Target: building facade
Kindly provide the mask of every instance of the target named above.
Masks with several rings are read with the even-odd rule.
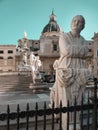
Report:
[[[39,39],[37,40],[26,39],[28,38],[24,36],[24,38],[18,40],[18,47],[22,48],[26,41],[27,45],[27,46],[30,50],[31,53],[33,51],[35,55],[39,55],[40,59],[42,63],[42,65],[41,70],[44,71],[51,72],[53,69],[53,64],[55,60],[59,58],[59,43],[58,45],[60,28],[59,25],[57,23],[55,14],[53,12],[52,10],[52,15],[51,13],[50,18],[48,24],[46,24],[41,33],[41,35]],[[17,51],[16,60],[17,65],[19,65],[21,60],[21,57]],[[28,58],[28,65],[29,63],[29,56]]]
[[[0,45],[0,72],[7,71],[15,71],[16,69],[16,56],[15,58],[16,54],[16,45]]]
[[[23,48],[23,47],[26,43],[27,48],[29,48],[29,52],[30,53],[33,52],[34,54],[39,56],[42,63],[41,71],[52,72],[53,70],[53,64],[55,60],[59,58],[59,32],[61,31],[59,25],[57,24],[56,17],[53,11],[52,12],[50,16],[48,24],[45,25],[42,30],[40,38],[36,40],[30,39],[27,38],[25,34],[24,33],[24,37],[18,40],[18,44],[17,48],[16,45],[0,45],[0,72],[5,71],[18,71],[18,67],[21,63],[22,57],[21,53],[16,49],[18,48]],[[92,59],[87,58],[87,67],[88,67],[90,63],[93,66],[94,74],[95,77],[98,77],[98,33],[95,35],[94,35],[93,39],[89,41],[87,41],[88,45],[88,46],[92,46],[94,53]],[[28,59],[28,64],[30,63],[29,59],[29,55],[28,53]]]

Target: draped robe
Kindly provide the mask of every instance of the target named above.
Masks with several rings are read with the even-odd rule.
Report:
[[[59,42],[60,54],[60,58],[54,62],[54,68],[56,71],[56,77],[55,82],[51,90],[50,95],[51,105],[54,100],[55,106],[55,107],[59,107],[60,101],[62,101],[62,105],[64,106],[68,105],[67,104],[68,99],[71,105],[74,103],[75,96],[78,104],[79,104],[81,100],[82,94],[83,93],[85,89],[85,85],[92,74],[91,70],[87,68],[86,67],[86,58],[88,57],[88,53],[89,49],[88,49],[86,41],[82,36],[78,37],[74,37],[71,33],[71,32],[68,33],[60,33]]]
[[[89,50],[86,41],[82,36],[78,37],[74,37],[71,33],[71,32],[67,33],[60,33],[59,42],[60,54],[60,58],[54,62],[54,68],[56,71],[56,77],[55,82],[52,88],[51,87],[50,98],[50,102],[51,102],[50,106],[51,108],[53,101],[54,103],[56,108],[59,107],[60,103],[61,100],[62,102],[62,106],[65,107],[67,106],[67,102],[69,99],[69,104],[72,105],[73,105],[75,100],[74,101],[75,97],[78,105],[79,104],[81,103],[82,93],[84,92],[86,83],[88,83],[87,82],[91,75],[92,77],[92,72],[90,68],[88,69],[86,66],[86,58],[90,57],[89,56],[88,54]],[[62,114],[62,126],[63,130],[66,130],[67,126],[67,114]],[[58,115],[57,116],[58,118]]]

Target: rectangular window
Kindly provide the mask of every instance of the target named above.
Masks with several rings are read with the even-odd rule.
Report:
[[[7,70],[10,72],[12,72],[12,69]]]
[[[57,44],[53,44],[53,51],[57,51]]]
[[[3,54],[5,52],[2,50],[0,50],[0,54]]]
[[[11,53],[9,54],[13,53],[13,50],[8,50],[8,53]]]
[[[33,51],[38,51],[38,48],[33,48]]]

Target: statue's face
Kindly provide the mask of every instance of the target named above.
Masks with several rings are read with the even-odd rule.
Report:
[[[85,22],[82,16],[76,16],[72,19],[71,28],[74,32],[75,29],[75,31],[79,31],[79,32],[84,28],[85,24]]]

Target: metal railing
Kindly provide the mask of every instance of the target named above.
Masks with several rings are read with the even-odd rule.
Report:
[[[72,106],[69,105],[69,101],[66,107],[62,107],[62,102],[60,102],[60,106],[59,108],[55,108],[53,102],[52,108],[47,107],[46,102],[44,102],[44,105],[42,109],[39,109],[38,103],[36,103],[35,108],[35,110],[31,110],[29,105],[27,102],[26,110],[21,112],[19,104],[17,106],[17,111],[15,112],[11,112],[9,104],[7,107],[7,112],[5,113],[0,113],[0,122],[6,122],[6,130],[10,130],[11,122],[12,120],[16,120],[16,129],[19,130],[20,130],[21,119],[25,119],[25,130],[29,130],[29,124],[32,119],[34,123],[33,126],[34,126],[33,128],[34,130],[38,130],[38,127],[39,117],[41,117],[43,121],[42,128],[42,130],[49,130],[47,129],[55,130],[55,126],[56,122],[58,125],[58,129],[61,130],[62,130],[62,115],[63,113],[67,113],[67,130],[70,130],[70,125],[72,125],[73,129],[73,130],[77,130],[77,118],[78,116],[79,120],[80,129],[83,130],[97,130],[98,128],[97,115],[98,117],[97,110],[98,105],[97,96],[97,79],[94,79],[95,86],[94,87],[94,95],[91,102],[91,99],[89,97],[89,92],[88,95],[88,100],[86,104],[83,103],[83,97],[80,105],[77,105],[76,99],[75,98],[74,105]],[[47,117],[50,116],[51,116],[50,121],[50,128],[47,128]],[[59,113],[59,118],[56,118],[55,115],[58,115]],[[79,113],[79,116],[76,115]],[[70,120],[71,118],[71,122]]]

